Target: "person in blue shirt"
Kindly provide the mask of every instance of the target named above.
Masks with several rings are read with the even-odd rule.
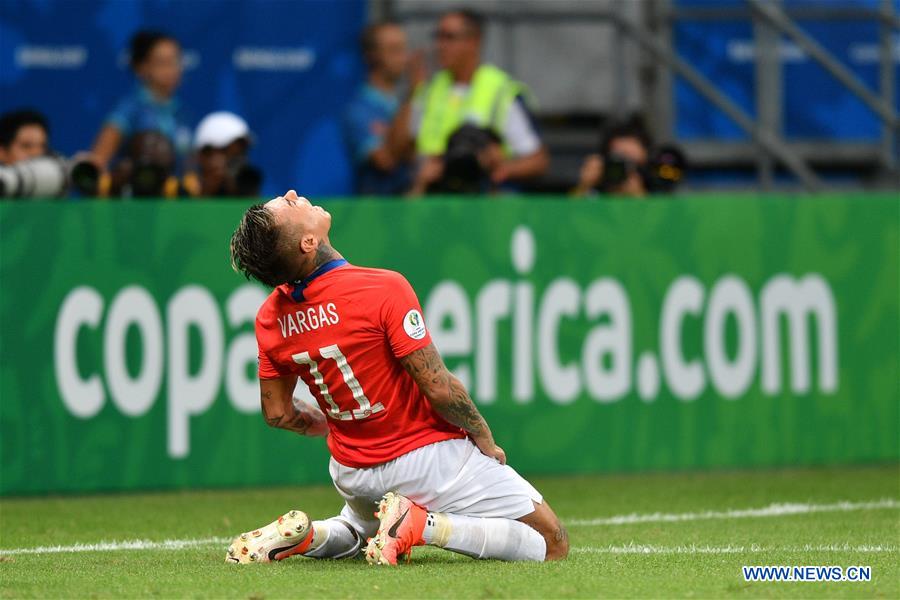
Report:
[[[182,77],[182,63],[181,48],[176,39],[164,33],[153,31],[139,31],[132,38],[130,46],[130,65],[138,80],[136,88],[120,102],[107,117],[91,151],[95,163],[105,170],[128,138],[135,134],[148,131],[155,131],[164,135],[172,144],[180,161],[190,152],[192,133],[191,124],[176,95]]]
[[[368,68],[367,80],[347,107],[344,117],[345,136],[355,168],[355,192],[361,195],[383,195],[400,196],[411,186],[412,163],[414,156],[394,154],[387,139],[391,123],[400,104],[400,82],[409,69],[411,89],[426,76],[420,56],[411,61],[404,31],[398,24],[386,22],[367,26],[362,35],[362,52]]]

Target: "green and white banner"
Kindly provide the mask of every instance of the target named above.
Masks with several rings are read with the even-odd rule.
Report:
[[[640,202],[545,199],[516,200],[338,201],[327,203],[333,218],[332,242],[352,263],[404,272],[420,295],[429,329],[449,365],[469,387],[513,465],[525,473],[564,473],[896,461],[900,456],[900,199],[862,195],[807,198],[708,197]],[[3,494],[322,482],[328,479],[325,442],[266,427],[259,413],[253,318],[267,291],[230,271],[227,241],[246,205],[238,203],[135,203],[0,204],[0,424]]]

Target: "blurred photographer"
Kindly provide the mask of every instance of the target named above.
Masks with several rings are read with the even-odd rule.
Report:
[[[91,194],[98,184],[99,172],[94,165],[76,157],[70,161],[49,151],[49,128],[47,119],[39,112],[29,109],[22,109],[0,115],[0,197],[40,198],[59,197],[65,195],[71,182],[80,192]]]
[[[246,121],[237,115],[229,112],[220,111],[209,114],[202,119],[195,132],[194,144],[197,173],[185,176],[185,184],[191,196],[212,197],[255,197],[259,195],[263,177],[261,170],[249,163],[248,155],[253,136]]]
[[[598,193],[607,195],[640,198],[652,193],[671,193],[680,182],[686,168],[684,156],[678,148],[668,145],[655,148],[641,120],[636,116],[623,121],[614,123],[607,127],[602,137],[598,153],[589,155],[582,165],[578,184],[573,192],[577,196],[585,196]]]
[[[28,109],[24,109],[0,115],[0,164],[9,165],[25,160],[36,158],[46,155],[48,150],[49,129],[47,119],[39,112]]]
[[[169,138],[163,133],[153,130],[136,132],[128,140],[125,150],[125,156],[117,162],[111,174],[111,195],[124,198],[174,198],[186,194],[175,174],[176,166],[176,152]]]
[[[388,138],[394,153],[400,155],[413,147],[419,158],[419,164],[409,196],[417,196],[441,179],[445,165],[445,155],[450,136],[465,124],[494,131],[501,139],[502,160],[491,161],[490,179],[493,185],[512,187],[541,176],[549,166],[549,155],[535,124],[530,93],[524,84],[496,66],[482,62],[481,55],[486,24],[482,16],[472,11],[464,9],[450,11],[441,16],[433,33],[434,51],[440,70],[408,96],[397,111]]]

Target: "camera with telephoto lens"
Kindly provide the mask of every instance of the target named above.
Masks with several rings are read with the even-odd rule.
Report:
[[[259,195],[263,179],[263,173],[259,168],[251,164],[244,155],[228,161],[227,172],[228,187],[231,195],[238,197],[254,197]]]
[[[684,154],[678,147],[669,144],[661,146],[654,150],[647,164],[643,166],[629,158],[613,152],[603,155],[603,174],[598,186],[600,190],[606,192],[613,190],[626,181],[632,173],[638,173],[642,179],[645,187],[649,192],[662,193],[672,193],[683,179],[687,166]]]
[[[449,137],[444,155],[444,168],[442,178],[428,190],[435,192],[457,194],[480,194],[489,191],[491,185],[488,171],[483,162],[482,155],[491,145],[500,143],[500,138],[492,130],[469,124],[460,127]]]
[[[11,165],[0,165],[0,197],[9,198],[51,198],[64,196],[71,186],[83,195],[96,195],[101,171],[93,164],[84,160],[69,160],[62,156],[54,154],[47,155],[17,162]]]
[[[140,198],[151,198],[170,197],[178,195],[178,182],[174,175],[176,164],[176,155],[174,147],[168,137],[156,130],[143,130],[132,135],[126,143],[124,157],[115,164],[112,173],[111,194],[117,196]]]
[[[598,186],[600,190],[607,192],[616,188],[627,180],[631,173],[636,172],[646,181],[645,167],[625,156],[612,152],[602,156],[603,164],[603,174]]]
[[[248,146],[244,140],[238,140],[225,147],[203,146],[196,155],[198,170],[185,176],[187,192],[194,196],[221,197],[255,197],[259,195],[263,180],[263,172],[249,161],[246,153]]]

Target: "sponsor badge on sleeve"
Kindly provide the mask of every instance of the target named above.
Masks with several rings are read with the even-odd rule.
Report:
[[[418,310],[412,309],[406,313],[403,323],[404,329],[407,334],[410,338],[418,340],[423,338],[426,334],[426,330],[423,317]]]

